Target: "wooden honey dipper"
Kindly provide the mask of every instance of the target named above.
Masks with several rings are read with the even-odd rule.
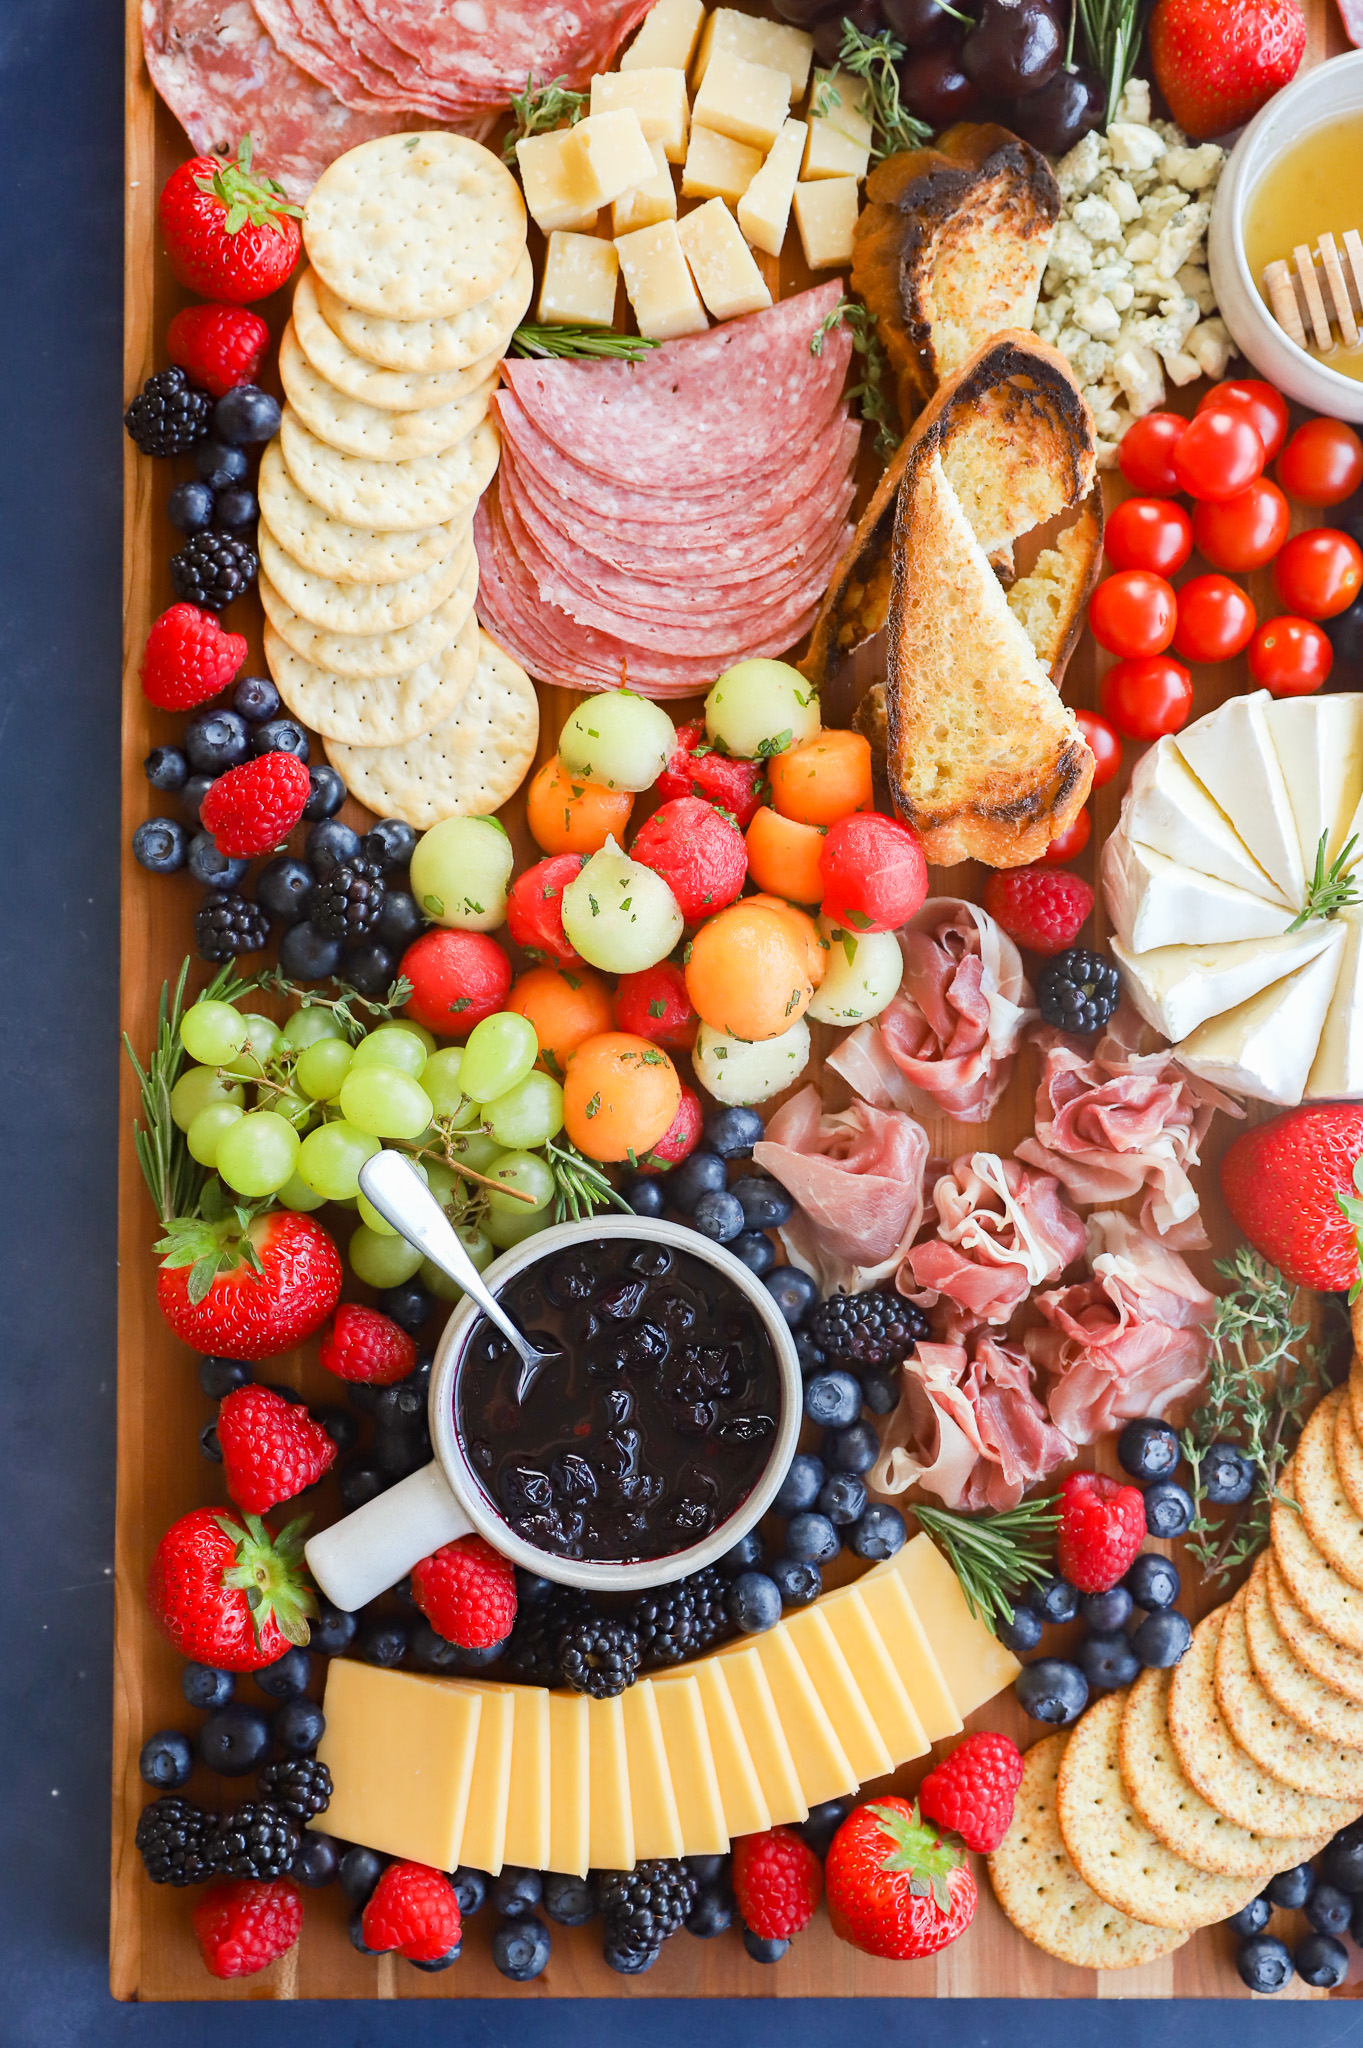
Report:
[[[1296,274],[1286,260],[1279,259],[1266,265],[1263,280],[1272,313],[1289,337],[1303,349],[1309,345],[1302,313],[1303,304],[1315,344],[1323,353],[1335,346],[1330,317],[1316,264],[1317,253],[1343,347],[1352,348],[1359,342],[1359,327],[1350,295],[1346,259],[1359,307],[1363,312],[1363,242],[1357,229],[1344,232],[1342,256],[1331,233],[1320,236],[1315,254],[1307,244],[1296,245],[1291,255]]]

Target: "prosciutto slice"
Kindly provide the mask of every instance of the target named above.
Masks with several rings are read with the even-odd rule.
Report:
[[[768,1123],[766,1137],[753,1148],[754,1164],[783,1183],[797,1204],[797,1211],[780,1232],[790,1260],[817,1280],[824,1291],[858,1292],[893,1275],[920,1226],[924,1210],[923,1180],[929,1149],[927,1135],[918,1123],[902,1112],[885,1112],[858,1101],[845,1111],[825,1112],[818,1090],[811,1084],[782,1106]]]
[[[1183,1259],[1120,1211],[1097,1211],[1089,1219],[1089,1280],[1036,1296],[1036,1305],[1048,1326],[1025,1332],[1025,1349],[1047,1384],[1047,1403],[1053,1422],[1077,1443],[1090,1443],[1128,1419],[1162,1413],[1200,1390],[1206,1378],[1210,1341],[1204,1326],[1216,1298],[1200,1284]]]
[[[964,1122],[986,1122],[1006,1086],[1025,1027],[1038,1017],[1018,949],[986,911],[962,899],[929,898],[899,937],[905,970],[898,994],[876,1021],[858,1027],[830,1057],[828,1064],[875,1106],[945,1114]]]
[[[1026,1354],[985,1332],[976,1332],[969,1345],[920,1343],[901,1369],[901,1399],[885,1430],[880,1457],[868,1481],[877,1492],[896,1495],[915,1485],[937,1496],[948,1508],[974,1511],[1015,1507],[1025,1492],[1074,1456],[1074,1444],[1049,1418],[1033,1390]]]
[[[895,1284],[921,1306],[931,1309],[945,1303],[945,1335],[956,1342],[980,1324],[1006,1324],[1033,1288],[1056,1278],[1085,1250],[1085,1225],[1065,1201],[1055,1178],[986,1151],[958,1157],[934,1184],[931,1205],[936,1217],[933,1233],[909,1248]]]

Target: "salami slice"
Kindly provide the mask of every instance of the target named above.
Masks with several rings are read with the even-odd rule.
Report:
[[[370,70],[394,81],[413,106],[428,107],[441,119],[440,109],[445,109],[444,119],[452,112],[466,116],[484,110],[458,89],[457,84],[428,74],[417,60],[399,46],[368,18],[357,0],[306,0],[306,4],[321,7],[365,77]]]
[[[382,73],[377,66],[363,66],[322,9],[306,0],[251,0],[256,13],[280,51],[334,93],[343,104],[355,111],[383,113],[413,109],[410,96],[405,96],[395,76]]]
[[[427,76],[457,89],[472,101],[487,107],[507,106],[513,93],[523,90],[531,72],[541,81],[562,78],[569,87],[586,88],[593,73],[606,70],[615,51],[649,10],[653,0],[458,0],[458,4],[435,4],[435,0],[358,0],[363,13],[385,36],[416,59]]]

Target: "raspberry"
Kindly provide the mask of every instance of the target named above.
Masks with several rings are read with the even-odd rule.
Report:
[[[286,1953],[298,1939],[304,1912],[298,1888],[286,1879],[263,1881],[249,1879],[212,1885],[193,1910],[192,1922],[206,1968],[216,1978],[228,1979],[255,1974]]]
[[[1060,953],[1070,946],[1091,912],[1094,901],[1094,890],[1081,877],[1059,868],[1039,865],[1026,868],[996,871],[989,876],[983,891],[983,906],[1009,936],[1026,949],[1047,957]]]
[[[1093,1473],[1078,1472],[1066,1479],[1058,1492],[1061,1515],[1058,1543],[1058,1561],[1061,1574],[1083,1593],[1106,1591],[1116,1584],[1135,1558],[1147,1533],[1143,1495],[1139,1489]]]
[[[397,1951],[412,1962],[432,1962],[444,1959],[461,1940],[461,1914],[455,1893],[448,1879],[435,1869],[417,1862],[397,1862],[386,1867],[363,1913],[362,1931],[365,1944],[373,1951]]]
[[[146,642],[140,673],[145,696],[160,710],[186,710],[202,704],[224,690],[244,663],[248,651],[245,636],[224,631],[215,615],[187,603],[177,603],[154,621]]]
[[[234,1502],[251,1513],[263,1513],[281,1502],[289,1500],[322,1477],[336,1459],[336,1445],[321,1424],[313,1420],[304,1407],[288,1401],[268,1387],[249,1384],[227,1395],[220,1404],[217,1427],[227,1489]]]
[[[761,1834],[741,1837],[733,1844],[732,1883],[744,1925],[761,1939],[788,1938],[808,1925],[823,1893],[823,1870],[819,1859],[792,1828],[780,1826]]]
[[[338,1309],[331,1327],[322,1338],[319,1356],[322,1366],[344,1380],[385,1386],[406,1377],[416,1366],[417,1348],[412,1338],[387,1316],[363,1306],[346,1303]]]
[[[487,1648],[508,1638],[516,1617],[517,1601],[514,1567],[480,1537],[470,1536],[451,1542],[414,1565],[411,1575],[413,1600],[434,1629],[446,1639],[464,1648]]]
[[[171,320],[167,334],[167,352],[172,363],[184,369],[191,382],[219,398],[236,385],[256,381],[269,340],[269,330],[264,320],[244,307],[227,304],[194,304],[181,309]]]
[[[1015,1794],[1024,1765],[1020,1751],[1007,1737],[990,1731],[967,1736],[924,1780],[920,1788],[920,1809],[923,1816],[937,1826],[956,1831],[970,1850],[987,1854],[999,1846],[1011,1825]]]
[[[212,784],[200,808],[201,825],[212,833],[219,852],[230,857],[250,857],[268,851],[283,842],[301,818],[312,788],[307,767],[294,755],[272,751],[228,770]]]

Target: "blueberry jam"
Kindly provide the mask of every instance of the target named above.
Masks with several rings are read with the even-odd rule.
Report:
[[[500,1332],[485,1320],[476,1327],[457,1381],[456,1422],[472,1469],[487,1495],[524,1541],[555,1555],[593,1561],[629,1561],[667,1557],[700,1541],[741,1507],[767,1465],[777,1425],[781,1387],[772,1346],[754,1307],[729,1280],[697,1256],[658,1245],[607,1240],[569,1250],[513,1278],[499,1296],[538,1349],[561,1351],[561,1364],[543,1369],[518,1407],[519,1359]]]

